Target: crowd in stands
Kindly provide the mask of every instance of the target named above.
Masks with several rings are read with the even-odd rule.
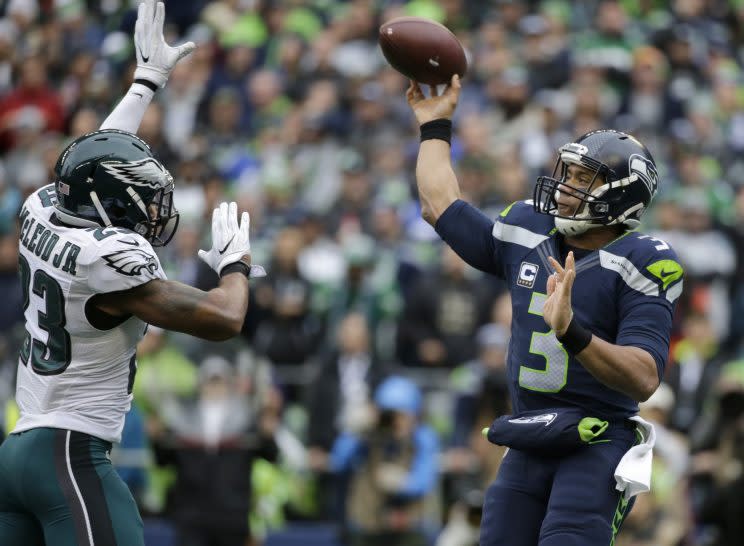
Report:
[[[194,40],[198,50],[178,65],[146,114],[139,132],[174,176],[181,223],[175,238],[159,255],[169,277],[207,290],[218,278],[197,257],[197,248],[207,248],[213,205],[229,198],[250,212],[253,263],[265,265],[269,276],[253,283],[250,307],[241,338],[217,344],[151,328],[138,349],[138,374],[123,441],[111,455],[141,507],[152,546],[269,543],[284,529],[321,522],[330,525],[337,545],[475,546],[482,492],[497,471],[503,451],[482,438],[479,430],[510,409],[504,372],[512,310],[504,283],[468,268],[420,217],[413,178],[419,131],[405,101],[406,79],[387,65],[376,42],[380,23],[399,15],[423,15],[448,25],[466,47],[469,64],[456,117],[452,153],[463,196],[493,217],[513,201],[530,198],[536,175],[552,172],[558,146],[596,127],[632,132],[650,148],[660,171],[660,191],[642,229],[674,246],[686,271],[664,383],[640,411],[658,427],[652,493],[639,497],[615,546],[738,546],[744,533],[744,6],[743,0],[512,0],[167,0],[168,43]],[[132,34],[137,2],[126,0],[6,0],[0,3],[0,405],[6,434],[18,413],[12,402],[17,353],[23,335],[22,294],[17,273],[17,211],[26,195],[53,180],[58,153],[74,138],[96,129],[130,84],[134,65]]]

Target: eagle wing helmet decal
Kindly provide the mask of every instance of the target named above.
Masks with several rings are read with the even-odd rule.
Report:
[[[161,188],[166,186],[172,182],[172,177],[162,166],[158,161],[152,158],[147,158],[142,160],[130,162],[120,162],[116,161],[106,162],[101,162],[100,166],[104,168],[107,172],[119,180],[125,183],[138,186],[146,186],[155,189]]]

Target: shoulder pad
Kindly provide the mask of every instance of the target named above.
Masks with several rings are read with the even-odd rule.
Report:
[[[104,232],[104,236],[99,239],[100,244],[95,246],[95,253],[90,256],[88,284],[94,292],[100,293],[125,290],[153,280],[166,278],[158,258],[149,242],[137,234],[127,230],[123,230],[110,236],[106,236],[105,232],[113,228],[107,228]]]
[[[500,212],[495,221],[509,225],[519,226],[533,232],[543,235],[552,235],[555,231],[555,222],[553,217],[549,215],[538,213],[534,209],[532,200],[515,201]]]
[[[665,295],[670,302],[674,302],[681,293],[684,270],[675,252],[668,243],[655,237],[637,232],[632,232],[617,243],[608,248],[608,252],[619,255],[630,264],[652,284],[646,285],[650,291]]]
[[[48,217],[54,209],[53,207],[56,202],[56,194],[53,184],[49,184],[32,193],[24,200],[22,208],[31,211],[41,216],[45,215]],[[48,211],[44,211],[44,209],[49,209]]]

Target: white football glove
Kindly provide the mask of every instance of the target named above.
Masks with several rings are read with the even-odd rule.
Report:
[[[240,225],[238,225],[237,206],[235,202],[228,203],[223,202],[213,211],[212,224],[212,247],[209,251],[199,250],[197,255],[214,270],[219,274],[226,265],[238,262],[245,256],[250,254],[249,228],[250,224],[250,218],[247,212],[242,213]],[[251,265],[250,277],[262,277],[266,275],[264,268],[258,265]]]
[[[165,15],[165,8],[163,2],[155,2],[155,0],[145,0],[138,6],[138,16],[135,26],[134,39],[136,52],[137,66],[134,75],[134,79],[143,79],[151,82],[161,88],[165,86],[171,72],[178,61],[193,51],[196,46],[192,41],[176,47],[169,46],[165,41],[163,34],[163,27]]]

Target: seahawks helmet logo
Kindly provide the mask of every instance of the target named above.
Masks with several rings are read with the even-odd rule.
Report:
[[[158,264],[154,256],[139,249],[124,249],[102,256],[107,264],[121,274],[129,276],[135,276],[139,275],[146,269],[153,274],[158,268]]]
[[[653,162],[638,154],[632,154],[629,159],[629,170],[631,174],[636,174],[646,187],[652,197],[655,195],[658,184],[658,172]]]
[[[120,162],[116,161],[106,162],[101,162],[100,165],[108,173],[117,179],[125,183],[133,185],[149,187],[155,189],[162,188],[172,183],[173,178],[160,162],[153,158],[146,158],[142,160],[130,162]]]
[[[515,424],[526,424],[545,423],[544,426],[547,426],[553,422],[557,416],[556,412],[543,414],[534,416],[528,416],[510,419],[508,421]]]

